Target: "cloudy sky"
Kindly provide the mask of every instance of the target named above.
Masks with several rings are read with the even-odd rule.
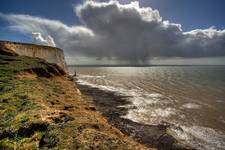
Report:
[[[223,7],[225,3],[223,0],[188,0],[142,0],[138,1],[124,0],[117,1],[113,0],[80,1],[70,0],[40,0],[36,1],[32,0],[22,0],[18,1],[12,0],[1,0],[0,11],[0,40],[9,40],[25,42],[33,42],[62,48],[65,52],[66,58],[68,64],[84,65],[93,64],[160,64],[206,64],[225,64],[225,11]]]

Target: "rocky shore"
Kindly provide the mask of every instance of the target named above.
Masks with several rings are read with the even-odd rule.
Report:
[[[0,149],[6,150],[23,149],[29,150],[42,149],[67,149],[76,150],[74,149],[87,150],[95,149],[104,150],[140,150],[151,149],[138,143],[131,138],[112,126],[108,122],[96,108],[87,96],[81,94],[79,90],[76,86],[72,78],[67,75],[61,68],[54,64],[47,63],[44,59],[19,56],[11,51],[7,51],[0,49]],[[129,133],[130,128],[126,128],[125,123],[123,129],[127,129],[127,133]],[[119,116],[119,114],[111,115],[112,116]],[[111,120],[116,120],[114,119],[109,120],[114,124]]]
[[[179,130],[183,130],[182,129],[172,124],[170,124],[166,122],[162,122],[161,124],[157,125],[147,125],[134,122],[128,119],[122,118],[120,117],[126,115],[129,109],[125,107],[118,107],[121,106],[130,104],[130,101],[127,100],[127,97],[121,96],[113,92],[108,91],[104,91],[100,89],[92,87],[85,85],[80,85],[78,82],[78,87],[84,95],[86,95],[90,100],[96,107],[98,111],[102,112],[103,116],[107,118],[108,121],[114,126],[119,129],[125,134],[133,138],[140,143],[145,145],[148,147],[155,147],[161,150],[195,150],[189,146],[184,144],[180,141],[176,140],[173,136],[168,133],[168,128],[175,128]],[[130,109],[136,109],[134,108],[128,108]]]

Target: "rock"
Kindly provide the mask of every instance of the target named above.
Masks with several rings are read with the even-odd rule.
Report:
[[[165,149],[170,147],[170,149],[173,149],[173,144],[176,143],[175,137],[174,139],[172,136],[171,136],[167,134],[166,134],[161,137],[160,138],[158,142],[157,147],[160,149]]]

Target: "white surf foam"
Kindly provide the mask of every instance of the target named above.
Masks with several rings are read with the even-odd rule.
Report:
[[[103,76],[99,75],[94,75],[96,76],[92,75],[83,75],[79,74],[78,77],[85,78],[105,78],[107,76],[101,75]]]
[[[137,89],[126,89],[118,87],[109,86],[93,84],[89,82],[83,80],[79,78],[78,79],[77,83],[82,85],[86,85],[97,88],[107,91],[109,91],[117,93],[119,95],[128,96],[128,100],[132,103],[132,105],[122,106],[119,107],[135,108],[134,107],[137,109],[129,109],[129,110],[126,116],[122,116],[125,118],[129,119],[133,121],[141,121],[145,120],[149,118],[149,114],[152,116],[156,117],[159,116],[163,117],[167,117],[172,114],[174,114],[175,111],[170,108],[164,109],[166,110],[156,109],[157,110],[153,109],[152,110],[150,113],[149,106],[151,105],[155,105],[159,103],[164,103],[159,100],[164,96],[158,93],[149,93],[144,90],[139,88]]]
[[[159,98],[163,96],[162,95],[158,93],[149,93],[145,91],[144,90],[139,88],[140,89],[125,89],[123,88],[110,86],[102,85],[93,84],[87,81],[83,80],[79,78],[78,77],[77,83],[82,85],[86,85],[97,88],[104,90],[109,91],[115,92],[121,95],[127,96],[131,97],[129,98],[134,105],[138,107],[138,106],[142,105],[158,103],[159,102]]]
[[[130,109],[127,114],[127,115],[121,117],[128,119],[133,120],[131,121],[147,124],[152,125],[156,125],[160,124],[162,120],[168,120],[165,118],[168,118],[173,115],[176,115],[177,111],[173,108],[168,107],[168,108],[163,109],[159,108],[155,108],[149,109],[149,107],[145,107],[144,106],[140,107],[137,107],[137,109]]]
[[[86,85],[97,88],[107,91],[116,92],[122,94],[123,94],[124,89],[120,88],[118,88],[111,86],[99,85],[90,83],[90,82],[83,80],[79,78],[78,77],[77,83],[81,85]]]
[[[224,101],[222,100],[216,100],[217,103],[224,103]]]
[[[187,103],[181,106],[184,108],[191,109],[197,109],[201,108],[201,105],[200,105],[193,103]]]
[[[185,127],[187,126],[182,126],[180,127],[184,130],[183,131],[174,129],[172,129],[178,139],[182,140],[188,143],[197,149],[202,150],[208,149],[213,150],[224,150],[225,148],[225,135],[224,135],[219,131],[217,131],[211,128],[199,126]]]
[[[158,108],[159,109],[155,109],[153,112],[152,116],[159,117],[157,116],[164,117],[168,117],[172,115],[176,114],[176,110],[173,108],[168,108],[164,109]]]
[[[161,100],[164,96],[158,93],[150,93],[144,90],[139,88],[137,89],[126,89],[118,87],[109,86],[93,84],[80,78],[78,78],[78,84],[91,86],[92,87],[98,88],[106,91],[110,91],[118,93],[119,95],[128,96],[128,100],[130,100],[132,104],[133,105],[124,106],[120,106],[130,108],[134,107],[137,109],[129,109],[129,110],[126,116],[121,116],[124,118],[130,119],[130,120],[138,122],[147,123],[157,124],[160,120],[158,119],[166,118],[172,115],[176,114],[176,110],[174,108],[168,107],[164,109],[160,108],[155,108],[151,107],[151,109],[149,109],[151,105],[156,105],[158,104],[163,105],[163,103],[168,103],[165,101],[161,101]],[[151,118],[151,120],[148,119]],[[142,121],[146,120],[145,121],[145,122]]]

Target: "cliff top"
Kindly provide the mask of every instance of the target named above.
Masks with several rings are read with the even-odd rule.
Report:
[[[63,50],[59,48],[47,46],[41,45],[37,45],[29,43],[24,43],[8,41],[0,41],[0,49],[1,49],[0,53],[9,54],[11,54],[23,56],[34,57],[44,59],[48,62],[57,64],[58,65],[66,71],[67,71],[66,60],[65,62],[64,54]]]
[[[0,40],[0,45],[3,44],[13,44],[17,45],[32,46],[38,48],[54,49],[58,50],[63,51],[62,49],[55,47],[48,46],[44,45],[39,45],[31,43],[16,42],[14,41],[6,41]]]
[[[135,150],[148,149],[134,141],[120,132],[119,130],[111,126],[107,121],[95,108],[90,102],[84,99],[71,78],[67,77],[63,70],[62,70],[56,65],[48,63],[42,59],[23,56],[14,56],[9,53],[5,54],[0,50],[0,149],[55,149],[102,149],[125,150]]]

